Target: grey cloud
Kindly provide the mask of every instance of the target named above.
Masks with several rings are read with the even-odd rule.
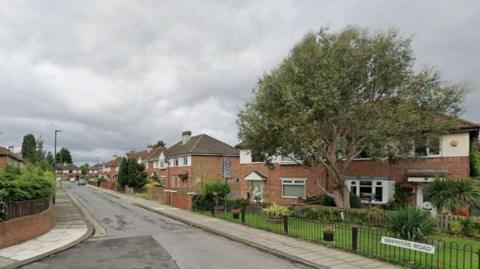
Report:
[[[62,129],[59,142],[73,151],[73,156],[76,162],[105,160],[114,155],[141,148],[159,139],[164,139],[169,145],[177,141],[182,130],[189,129],[196,133],[206,132],[232,144],[237,142],[236,114],[249,96],[259,77],[279,64],[293,46],[307,32],[328,26],[334,31],[351,24],[378,30],[396,26],[403,35],[413,37],[412,45],[417,57],[417,66],[436,66],[449,82],[469,82],[472,90],[466,101],[466,119],[480,121],[479,92],[480,54],[477,50],[480,40],[476,27],[480,24],[480,4],[476,1],[453,2],[449,1],[294,1],[100,1],[86,1],[10,1],[0,5],[0,132],[0,145],[19,145],[22,136],[29,132],[44,136],[47,148],[52,149],[54,129]]]

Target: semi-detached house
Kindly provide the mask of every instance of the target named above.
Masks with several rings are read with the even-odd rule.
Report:
[[[226,160],[231,163],[231,172],[227,179],[232,188],[232,191],[239,194],[239,150],[225,143],[206,134],[192,136],[190,131],[183,131],[179,141],[166,149],[163,147],[150,147],[145,150],[136,152],[130,152],[126,154],[128,159],[135,159],[140,163],[144,164],[149,177],[156,176],[164,187],[173,191],[180,189],[190,192],[199,192],[205,182],[213,180],[224,180],[223,165]]]
[[[0,171],[4,170],[8,165],[18,167],[20,168],[24,166],[24,161],[22,157],[18,154],[14,152],[13,147],[9,147],[8,149],[3,147],[0,147]]]
[[[417,157],[409,161],[404,161],[394,164],[387,161],[379,161],[366,158],[358,158],[352,162],[346,174],[346,183],[350,191],[361,197],[363,202],[381,205],[387,204],[393,197],[396,182],[402,183],[403,187],[411,189],[415,195],[415,204],[419,207],[429,207],[429,203],[423,199],[423,189],[437,177],[466,177],[470,175],[469,159],[471,143],[478,139],[480,125],[459,118],[459,127],[454,131],[440,137],[438,141],[430,141],[424,144],[418,144],[414,151]],[[254,201],[285,203],[294,203],[301,197],[318,195],[323,193],[317,184],[324,188],[328,188],[325,171],[322,167],[304,168],[290,158],[278,157],[274,159],[272,165],[267,167],[263,161],[255,160],[252,156],[251,151],[244,143],[237,145],[240,150],[240,174],[241,196]]]

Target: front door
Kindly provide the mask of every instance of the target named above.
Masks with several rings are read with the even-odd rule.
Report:
[[[259,180],[257,181],[251,181],[251,193],[252,193],[251,197],[251,201],[260,203],[263,202],[264,197],[265,181],[261,181]]]

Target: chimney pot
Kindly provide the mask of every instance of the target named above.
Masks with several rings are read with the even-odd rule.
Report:
[[[182,144],[184,145],[190,140],[191,136],[191,131],[186,130],[188,131],[183,131],[182,134]]]

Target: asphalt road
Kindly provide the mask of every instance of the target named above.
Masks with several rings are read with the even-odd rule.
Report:
[[[229,268],[236,269],[286,269],[297,268],[306,269],[307,267],[224,238],[211,234],[157,214],[123,202],[119,199],[96,191],[90,188],[69,183],[68,187],[76,198],[105,229],[106,235],[102,237],[92,238],[68,250],[23,267],[21,268],[28,269],[102,268],[129,269],[133,268],[144,269],[156,268],[175,269],[221,269]]]

